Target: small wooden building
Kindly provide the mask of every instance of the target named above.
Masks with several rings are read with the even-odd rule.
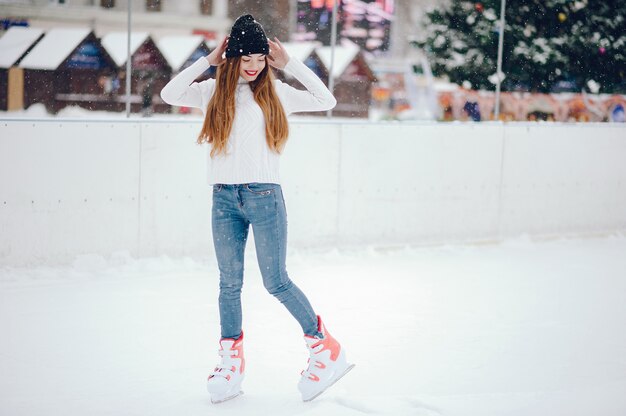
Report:
[[[15,26],[8,29],[4,35],[0,38],[0,68],[0,111],[20,110],[24,108],[24,80],[23,69],[16,67],[23,58],[36,44],[43,36],[43,29]]]
[[[211,48],[207,44],[203,36],[199,35],[174,35],[161,37],[157,41],[157,46],[165,58],[172,69],[174,75],[185,69],[196,61],[201,57],[207,56],[211,52]],[[215,75],[215,67],[212,67],[201,75],[197,80],[203,80]]]
[[[112,73],[114,69],[114,63],[90,29],[56,28],[46,32],[44,36],[20,63],[19,67],[24,69],[24,103],[25,109],[34,103],[43,103],[49,112],[56,113],[66,105],[77,105],[90,110],[104,109],[109,99],[102,87],[98,84],[97,80]]]
[[[157,45],[173,71],[172,76],[182,71],[202,57],[206,56],[211,52],[211,48],[206,42],[204,36],[200,35],[174,35],[160,38],[157,41]],[[216,72],[216,67],[212,66],[195,80],[199,82],[210,78],[215,78]],[[192,109],[185,107],[174,107],[170,106],[169,108],[178,113],[191,113]]]
[[[322,45],[318,42],[299,42],[289,43],[285,42],[283,45],[287,53],[291,57],[295,57],[309,67],[326,85],[328,81],[328,71],[319,57],[315,54],[315,50]],[[301,84],[292,77],[280,70],[277,75],[279,79],[292,85],[296,85],[300,88],[302,88]]]
[[[159,94],[160,91],[170,79],[172,73],[172,69],[165,57],[149,34],[144,32],[132,32],[130,38],[131,68],[131,112],[138,112],[144,110],[149,107],[151,111],[159,113],[169,112],[169,106],[162,101]],[[125,83],[127,48],[127,32],[111,32],[101,38],[102,45],[114,60],[116,68],[116,78],[118,87],[114,93],[118,111],[122,111],[125,106],[125,96],[126,92]]]
[[[294,57],[301,61],[308,67],[328,86],[328,70],[324,65],[319,57],[315,53],[315,49],[321,46],[321,43],[317,42],[292,42],[294,43],[285,42],[283,45],[287,53],[290,57]],[[280,71],[275,71],[278,79],[298,89],[304,89],[305,87],[296,79],[286,72]],[[303,115],[325,116],[327,112],[306,112]]]
[[[358,46],[353,43],[335,47],[335,55],[332,73],[334,80],[334,88],[333,92],[338,104],[333,110],[333,116],[348,117],[369,118],[372,84],[376,79]],[[330,68],[331,60],[331,46],[316,48],[315,52],[323,64],[325,68]]]

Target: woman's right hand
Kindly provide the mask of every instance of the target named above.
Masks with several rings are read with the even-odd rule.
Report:
[[[210,54],[205,57],[208,61],[210,65],[214,66],[218,66],[224,63],[225,59],[223,56],[228,44],[228,36],[226,36],[219,46],[214,49]]]

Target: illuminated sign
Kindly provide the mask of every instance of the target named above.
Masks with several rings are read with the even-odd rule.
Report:
[[[297,29],[293,40],[300,41],[319,41],[326,45],[330,44],[332,24],[332,13],[334,2],[338,1],[337,28],[338,39],[344,38],[349,39],[360,46],[364,50],[375,53],[388,50],[391,25],[394,15],[395,6],[393,0],[299,0],[297,10]]]

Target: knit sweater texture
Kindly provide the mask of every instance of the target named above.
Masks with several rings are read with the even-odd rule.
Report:
[[[263,112],[254,99],[252,91],[248,83],[240,76],[235,98],[235,115],[225,154],[210,156],[211,145],[207,145],[207,181],[209,185],[216,184],[272,183],[280,184],[279,165],[280,155],[270,149],[267,145]],[[336,105],[336,100],[320,79],[305,65],[295,57],[290,57],[284,71],[290,74],[304,86],[307,90],[299,90],[278,80],[274,80],[274,88],[287,115],[297,112],[324,111],[331,109]],[[204,56],[173,78],[161,91],[161,99],[171,105],[201,108],[205,116],[208,104],[216,88],[216,79],[210,79],[200,82],[194,82],[196,78],[208,69],[210,65]]]

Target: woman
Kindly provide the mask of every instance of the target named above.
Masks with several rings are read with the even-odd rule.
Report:
[[[250,224],[253,229],[258,261],[265,288],[281,302],[301,325],[310,356],[307,370],[302,372],[298,386],[304,400],[309,402],[354,367],[347,363],[344,350],[329,333],[303,293],[288,277],[285,265],[287,228],[286,211],[278,173],[280,153],[288,137],[287,115],[293,112],[329,110],[336,105],[336,100],[317,76],[302,63],[287,54],[279,41],[268,40],[261,25],[249,14],[236,19],[229,36],[208,56],[201,58],[170,81],[160,93],[164,101],[173,105],[201,108],[206,116],[197,143],[210,143],[208,179],[213,188],[212,225],[213,239],[220,275],[219,309],[221,329],[220,350],[221,361],[209,376],[207,387],[214,404],[241,395],[241,384],[244,377],[245,363],[243,348],[242,316],[240,299],[243,280],[244,251]],[[308,89],[298,90],[274,79],[270,66],[290,73]],[[198,83],[192,82],[211,65],[217,66],[217,77]]]

